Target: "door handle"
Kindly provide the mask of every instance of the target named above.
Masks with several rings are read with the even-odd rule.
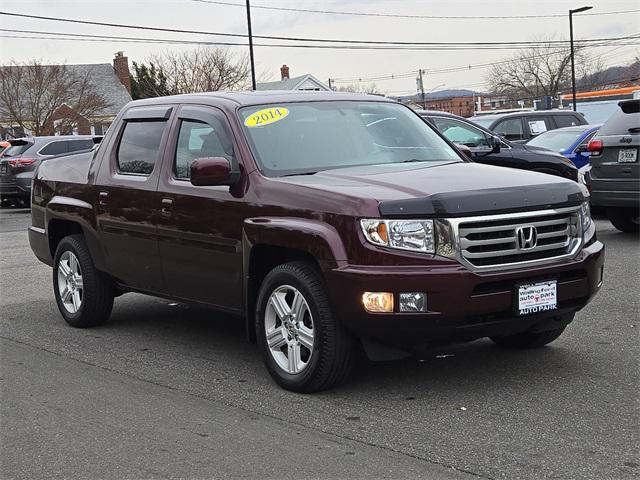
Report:
[[[105,206],[107,205],[108,193],[109,192],[101,191],[99,194],[99,205],[101,206]]]
[[[169,218],[172,214],[173,199],[169,198],[163,198],[162,200],[161,213],[162,217],[167,218]]]

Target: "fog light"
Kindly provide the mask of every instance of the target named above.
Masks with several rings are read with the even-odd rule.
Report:
[[[389,313],[393,312],[394,306],[394,298],[393,293],[387,292],[365,292],[362,296],[362,302],[364,307],[368,312],[377,313]]]
[[[400,293],[400,297],[399,306],[400,312],[423,312],[427,311],[427,297],[425,293],[415,292]]]

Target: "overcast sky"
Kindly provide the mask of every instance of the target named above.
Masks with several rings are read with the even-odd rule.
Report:
[[[393,18],[286,12],[252,9],[253,34],[301,37],[425,42],[436,41],[523,41],[554,37],[558,39],[568,39],[568,18],[522,19],[427,19]],[[194,0],[0,0],[1,11],[117,23],[205,31],[246,34],[246,10],[240,7],[212,4]],[[257,70],[263,80],[279,79],[279,67],[284,63],[290,67],[292,76],[310,73],[326,82],[328,78],[349,79],[403,73],[423,68],[428,71],[454,66],[471,65],[501,60],[515,53],[507,50],[446,52],[329,50],[255,47]],[[256,5],[414,15],[493,16],[554,14],[566,14],[568,9],[588,5],[594,6],[593,13],[640,9],[638,0],[544,1],[368,0],[251,0]],[[14,58],[24,60],[37,58],[46,63],[106,63],[112,60],[114,52],[122,50],[133,61],[144,61],[149,55],[166,49],[179,50],[193,47],[170,45],[127,43],[120,41],[96,42],[32,39],[0,38],[1,59]],[[221,40],[211,36],[142,31],[0,16],[1,28],[8,29],[197,40]],[[616,15],[576,15],[573,20],[576,38],[616,37],[640,32],[640,13]],[[456,73],[426,73],[424,89],[463,88],[482,89],[487,69],[480,68]],[[592,50],[608,65],[623,65],[640,54],[640,45],[622,47],[610,45]],[[377,89],[390,94],[415,93],[415,78],[376,81]],[[232,47],[240,54],[247,53],[247,48]],[[243,0],[227,0],[231,3],[243,3]],[[2,31],[0,35],[21,35]]]

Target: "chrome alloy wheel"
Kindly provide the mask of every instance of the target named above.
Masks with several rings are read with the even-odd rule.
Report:
[[[83,295],[83,285],[82,272],[77,257],[70,251],[65,251],[61,256],[58,265],[58,275],[57,273],[59,294],[60,298],[65,309],[70,313],[77,313],[81,306]]]
[[[306,368],[312,356],[314,344],[314,328],[312,315],[308,304],[302,293],[290,285],[282,285],[272,292],[267,303],[264,317],[266,340],[271,355],[281,369],[290,374],[297,374]]]

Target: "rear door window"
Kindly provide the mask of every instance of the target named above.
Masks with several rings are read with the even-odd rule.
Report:
[[[144,175],[151,174],[160,155],[159,148],[165,127],[167,123],[166,120],[154,120],[150,121],[127,121],[123,131],[117,153],[117,164],[120,172],[125,173]]]
[[[93,148],[94,143],[92,139],[83,139],[81,140],[72,140],[68,142],[68,146],[69,152],[73,152],[77,151],[90,149]]]
[[[48,144],[41,149],[38,154],[47,156],[58,155],[68,153],[68,148],[67,141],[60,140],[62,141],[54,141]]]
[[[522,140],[526,138],[525,136],[521,118],[517,117],[518,118],[511,118],[500,121],[493,130],[495,132],[509,140],[515,141]]]
[[[542,116],[533,116],[531,117],[526,117],[525,120],[526,123],[530,132],[531,136],[536,136],[549,130],[555,129],[551,121],[550,117]]]
[[[553,115],[554,120],[557,128],[561,128],[565,127],[581,125],[581,122],[573,115]]]

